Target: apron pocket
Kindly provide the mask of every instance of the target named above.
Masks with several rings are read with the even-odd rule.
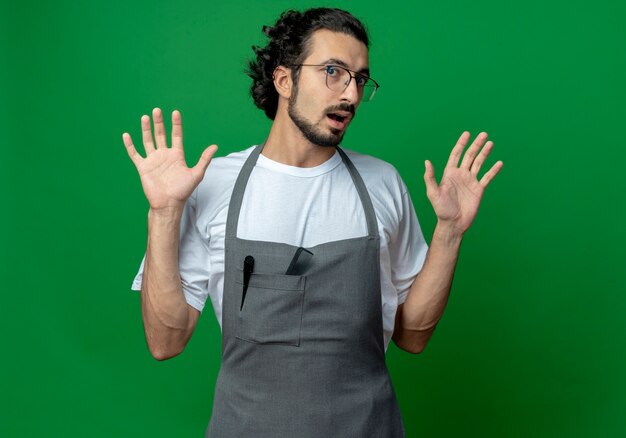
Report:
[[[239,316],[236,337],[246,341],[263,344],[283,344],[295,346],[299,346],[302,318],[305,280],[305,276],[251,273],[248,286]],[[243,281],[237,281],[238,288],[243,293]]]

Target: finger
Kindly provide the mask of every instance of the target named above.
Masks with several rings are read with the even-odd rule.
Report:
[[[485,175],[481,178],[480,183],[485,189],[493,179],[499,172],[503,166],[503,162],[501,161],[497,161]]]
[[[486,132],[481,132],[474,140],[471,145],[466,151],[462,161],[460,167],[466,169],[470,169],[477,155],[485,143],[488,136]]]
[[[203,178],[207,168],[211,160],[218,148],[217,145],[212,145],[204,150],[197,164],[192,168],[192,172],[193,172],[197,179],[201,180]]]
[[[488,141],[482,149],[472,164],[470,170],[473,175],[477,175],[479,172],[481,167],[484,163],[486,159],[489,155],[494,145],[492,141]]]
[[[162,112],[159,108],[154,108],[152,113],[153,117],[154,127],[154,133],[156,144],[156,148],[158,149],[167,147],[166,135]]]
[[[136,150],[133,144],[131,137],[128,133],[123,133],[122,139],[125,146],[128,154],[132,162],[137,166],[142,159],[140,155]]]
[[[434,167],[430,161],[426,159],[425,164],[425,168],[424,179],[426,187],[427,196],[430,198],[432,195],[436,194],[438,189],[438,185],[434,173]]]
[[[155,148],[154,145],[151,128],[150,123],[150,116],[144,115],[141,119],[142,138],[145,151],[146,151],[146,156],[153,152]]]
[[[468,142],[470,137],[470,133],[468,131],[464,131],[458,140],[456,144],[452,150],[448,161],[446,166],[457,167],[461,156],[464,149]]]
[[[178,148],[183,149],[183,139],[182,122],[182,118],[180,112],[176,110],[172,112],[172,148]]]

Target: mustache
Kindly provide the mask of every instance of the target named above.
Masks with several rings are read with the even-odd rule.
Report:
[[[343,103],[337,105],[327,108],[326,112],[327,114],[332,113],[338,111],[343,111],[350,112],[352,116],[354,119],[356,107],[353,104]]]

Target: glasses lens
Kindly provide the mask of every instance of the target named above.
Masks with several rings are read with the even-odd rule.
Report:
[[[368,77],[363,75],[357,74],[353,77],[350,71],[342,67],[334,65],[328,65],[325,67],[326,79],[326,84],[328,88],[336,92],[343,92],[348,86],[353,79],[357,85],[357,89],[362,96],[362,101],[369,101],[373,98],[378,86],[375,82]]]
[[[332,65],[328,65],[325,69],[326,75],[326,83],[328,88],[334,91],[339,92],[343,92],[349,83],[351,78],[349,71],[341,67]]]
[[[377,90],[377,85],[370,80],[366,86],[364,87],[363,100],[364,101],[371,101],[374,97],[375,94]]]

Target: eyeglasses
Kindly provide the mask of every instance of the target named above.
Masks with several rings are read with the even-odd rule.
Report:
[[[379,86],[377,82],[368,76],[348,69],[339,65],[331,64],[294,64],[293,67],[300,67],[304,66],[319,67],[319,71],[324,71],[326,86],[331,90],[340,93],[347,89],[352,79],[355,79],[358,91],[361,96],[361,100],[365,102],[372,100]]]

